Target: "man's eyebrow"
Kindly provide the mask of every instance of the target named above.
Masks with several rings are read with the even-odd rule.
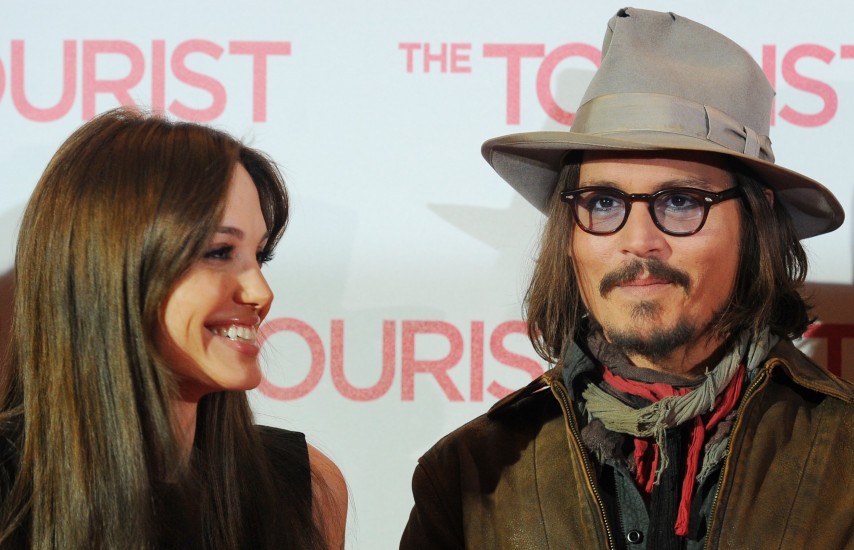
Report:
[[[679,178],[665,181],[656,186],[656,190],[679,187],[684,187],[695,188],[709,191],[713,191],[713,184],[704,179],[687,177],[685,178]]]
[[[660,182],[654,186],[651,192],[672,188],[683,187],[695,188],[708,191],[713,191],[713,184],[704,179],[698,178],[684,177],[686,178],[678,178],[667,180]],[[620,190],[625,192],[625,188],[615,181],[604,179],[600,180],[586,180],[579,183],[579,187],[609,187]]]

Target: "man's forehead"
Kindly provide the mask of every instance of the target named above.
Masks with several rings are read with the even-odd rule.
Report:
[[[722,156],[703,152],[683,151],[590,151],[583,154],[581,162],[580,186],[608,186],[621,187],[621,184],[635,181],[653,184],[656,189],[675,187],[690,187],[709,190],[718,190],[720,186],[729,187],[735,183],[732,163]]]

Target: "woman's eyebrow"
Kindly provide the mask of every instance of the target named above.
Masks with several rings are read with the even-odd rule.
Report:
[[[237,238],[242,240],[245,236],[243,231],[235,227],[229,226],[222,226],[217,229],[217,233],[220,233],[234,236]]]
[[[229,226],[222,226],[217,229],[217,234],[225,234],[234,236],[240,240],[243,240],[245,237],[245,233],[240,229],[235,227]],[[265,231],[265,232],[258,241],[262,242],[268,239],[270,235],[270,231]]]

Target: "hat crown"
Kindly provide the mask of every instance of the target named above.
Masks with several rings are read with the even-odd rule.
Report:
[[[705,26],[675,14],[629,8],[625,8],[611,18],[603,41],[601,65],[591,82],[582,100],[582,105],[595,98],[613,94],[640,93],[664,94],[718,109],[761,136],[768,136],[774,91],[762,70],[749,53],[728,38]]]
[[[774,192],[775,201],[789,213],[799,239],[834,231],[844,220],[844,211],[832,193],[818,182],[775,164],[769,134],[774,92],[761,68],[743,48],[710,28],[671,13],[625,8],[609,21],[603,44],[601,63],[584,96],[568,132],[533,132],[497,137],[483,143],[482,153],[495,170],[530,202],[546,214],[555,195],[554,190],[569,151],[607,150],[616,151],[694,151],[725,155],[736,160]]]

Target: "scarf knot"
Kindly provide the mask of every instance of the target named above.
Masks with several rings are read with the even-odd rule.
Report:
[[[663,472],[670,466],[667,449],[667,430],[692,423],[675,531],[678,536],[686,536],[695,483],[704,480],[715,466],[725,455],[727,438],[717,442],[708,449],[700,467],[700,459],[707,432],[732,414],[741,396],[745,372],[757,368],[777,339],[766,330],[752,341],[748,333],[741,334],[733,348],[714,369],[707,371],[701,383],[693,388],[679,388],[663,383],[638,382],[615,374],[604,363],[600,367],[603,387],[591,382],[582,393],[588,413],[611,431],[634,436],[635,482],[645,492],[650,495],[654,486],[659,484]],[[633,408],[611,393],[634,395],[651,403],[647,406]]]

